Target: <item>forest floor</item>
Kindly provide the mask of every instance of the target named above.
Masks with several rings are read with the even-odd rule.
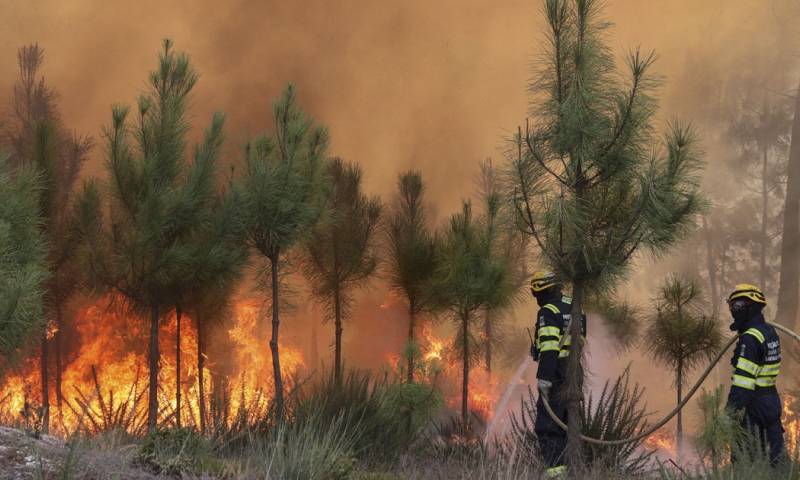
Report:
[[[37,438],[21,430],[5,427],[0,427],[0,480],[34,479],[46,477],[59,471],[63,466],[67,457],[67,449],[64,441],[50,435],[42,435]]]
[[[161,478],[135,466],[134,460],[136,449],[115,444],[98,442],[91,445],[69,445],[62,439],[48,435],[38,435],[19,429],[0,426],[0,480],[66,480],[70,479],[103,480],[109,479],[130,480],[145,480]]]

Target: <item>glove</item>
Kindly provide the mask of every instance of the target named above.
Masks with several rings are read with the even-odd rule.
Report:
[[[548,399],[549,399],[549,395],[553,385],[551,381],[550,381],[539,379],[538,382],[538,388],[542,395],[543,395]]]

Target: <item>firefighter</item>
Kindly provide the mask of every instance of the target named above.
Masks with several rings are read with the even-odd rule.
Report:
[[[530,284],[531,292],[540,307],[538,313],[531,353],[534,361],[538,362],[537,378],[540,395],[537,401],[537,413],[534,429],[538,439],[540,451],[547,469],[546,473],[548,477],[553,478],[565,475],[564,454],[567,443],[567,434],[549,416],[543,404],[542,396],[546,395],[554,412],[565,424],[567,420],[567,407],[562,395],[562,391],[566,380],[567,362],[572,342],[569,333],[571,313],[571,298],[562,295],[561,286],[553,272],[539,271],[534,274]],[[585,315],[582,319],[582,333],[586,334]]]
[[[759,438],[761,447],[765,441],[771,464],[775,466],[783,456],[784,450],[783,428],[781,423],[782,405],[776,386],[776,380],[780,372],[781,358],[780,340],[774,328],[766,323],[762,311],[767,303],[763,294],[757,286],[746,284],[736,285],[727,302],[733,319],[730,329],[737,332],[740,336],[731,361],[733,369],[732,383],[726,407],[735,415],[741,415],[742,425]]]

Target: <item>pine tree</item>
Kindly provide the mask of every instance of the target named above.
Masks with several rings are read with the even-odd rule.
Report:
[[[263,136],[246,148],[246,169],[237,187],[242,221],[248,246],[261,255],[269,264],[269,277],[265,283],[271,289],[272,321],[272,332],[269,345],[272,355],[276,412],[280,420],[284,414],[284,391],[280,362],[279,339],[281,297],[280,293],[281,279],[287,256],[299,241],[307,237],[319,220],[322,210],[324,183],[323,169],[328,143],[328,135],[325,128],[314,124],[313,120],[298,107],[293,86],[289,85],[273,107],[274,132],[272,136]]]
[[[406,349],[407,370],[406,374],[408,383],[414,383],[415,359],[419,350],[416,338],[416,330],[422,313],[430,308],[430,300],[427,291],[428,284],[435,270],[435,243],[434,238],[428,227],[428,214],[424,199],[424,185],[420,171],[410,171],[398,175],[397,186],[398,190],[391,206],[385,235],[387,248],[386,257],[389,283],[392,289],[407,302],[408,318],[408,333]]]
[[[705,315],[702,311],[703,299],[699,287],[693,282],[673,276],[664,280],[660,286],[655,301],[655,311],[652,315],[646,334],[647,343],[646,348],[655,360],[673,371],[678,405],[682,399],[682,388],[687,384],[687,376],[705,361],[709,361],[714,358],[722,344],[722,334],[715,318]],[[682,410],[677,415],[677,442],[678,452],[682,452],[683,438]]]
[[[232,298],[236,285],[235,279],[242,273],[238,263],[232,263],[225,275],[219,282],[207,285],[195,292],[187,301],[187,308],[186,312],[192,318],[197,334],[196,366],[197,376],[198,408],[199,426],[201,434],[206,433],[210,415],[206,392],[206,360],[209,349],[209,340],[213,328],[218,327],[225,328],[231,318]],[[236,248],[242,244],[228,244],[232,249],[230,253],[237,254]],[[245,259],[244,251],[239,248],[238,253],[241,260]]]
[[[110,217],[100,227],[93,225],[103,210],[96,185],[88,185],[81,203],[83,230],[89,238],[90,247],[94,254],[89,257],[89,266],[94,279],[119,294],[133,312],[149,316],[149,370],[148,429],[154,430],[158,420],[159,320],[180,301],[184,282],[191,281],[196,272],[194,260],[198,244],[192,240],[206,228],[203,206],[213,198],[213,155],[198,155],[190,166],[185,157],[188,97],[198,78],[187,56],[173,52],[171,41],[165,40],[157,69],[150,74],[147,93],[139,98],[136,125],[132,127],[128,121],[129,109],[124,106],[112,107],[112,125],[106,130],[109,203]],[[200,151],[218,143],[222,132],[223,116],[215,114]]]
[[[212,126],[206,134],[204,142],[195,149],[193,176],[189,178],[190,193],[195,199],[192,213],[196,218],[193,232],[186,240],[186,247],[190,252],[188,268],[188,276],[175,283],[170,296],[176,299],[176,406],[175,415],[177,427],[181,427],[181,392],[182,388],[181,367],[181,321],[183,312],[192,315],[198,328],[198,374],[200,395],[201,427],[204,427],[204,372],[200,368],[203,363],[203,341],[208,341],[203,336],[204,318],[213,318],[226,307],[232,290],[239,279],[247,256],[242,240],[241,229],[238,221],[235,196],[228,192],[215,194],[215,180],[218,176],[217,164],[222,143],[222,116],[215,116]],[[219,305],[211,305],[206,297],[213,299]]]
[[[746,186],[750,186],[749,178],[756,181],[755,189],[758,196],[758,225],[753,233],[754,243],[758,246],[755,260],[758,270],[758,285],[766,292],[771,291],[770,285],[774,277],[773,272],[775,268],[768,260],[774,256],[773,238],[780,235],[779,226],[775,219],[774,199],[781,200],[783,191],[782,176],[785,172],[788,149],[787,140],[791,123],[785,103],[781,101],[768,102],[767,91],[758,95],[753,92],[755,86],[746,92],[747,96],[743,99],[736,116],[731,122],[730,135],[736,142],[741,156],[735,166],[743,175],[736,176]],[[751,222],[742,222],[749,227]],[[753,96],[763,97],[758,99]]]
[[[481,347],[487,372],[491,376],[496,351],[507,345],[506,330],[503,324],[506,315],[510,313],[528,277],[525,259],[525,254],[528,248],[527,237],[514,227],[513,212],[503,200],[500,173],[492,163],[491,159],[487,159],[481,166],[478,182],[480,201],[483,207],[484,225],[488,253],[494,260],[505,263],[508,267],[509,280],[513,286],[513,293],[508,301],[498,306],[484,309]]]
[[[462,400],[461,409],[462,419],[466,424],[469,414],[469,377],[473,361],[479,353],[479,343],[473,331],[477,313],[484,309],[498,309],[508,304],[514,291],[507,260],[491,255],[489,238],[486,232],[485,219],[475,221],[470,202],[465,202],[461,213],[452,216],[448,227],[437,244],[437,268],[429,286],[431,296],[437,308],[448,315],[457,324],[457,332],[452,350],[462,364]]]
[[[56,104],[57,94],[45,82],[39,71],[44,61],[44,51],[36,43],[18,49],[19,77],[14,85],[13,114],[5,138],[11,148],[13,163],[18,166],[33,165],[39,170],[43,189],[40,199],[41,224],[48,246],[48,261],[51,271],[45,292],[45,315],[50,326],[42,337],[40,353],[42,420],[42,430],[47,432],[49,428],[50,400],[49,396],[50,342],[55,346],[55,388],[57,405],[60,413],[63,397],[61,386],[62,360],[62,339],[65,322],[63,316],[64,306],[81,283],[81,272],[74,255],[78,239],[73,228],[74,222],[71,206],[76,183],[85,157],[92,145],[90,137],[78,137],[67,132]]]
[[[0,355],[5,361],[0,364],[0,371],[18,359],[19,349],[40,335],[44,328],[44,299],[45,283],[48,277],[46,240],[40,227],[39,207],[41,187],[35,168],[26,167],[14,172],[6,157],[0,157],[0,313]]]
[[[338,157],[327,162],[326,173],[330,186],[325,205],[330,219],[317,225],[306,244],[306,258],[304,271],[312,288],[312,292],[328,311],[329,318],[335,322],[334,378],[337,384],[342,384],[342,345],[343,323],[349,314],[353,299],[353,290],[373,275],[378,263],[376,245],[381,209],[380,200],[376,197],[367,197],[362,191],[362,170],[357,164],[345,162]]]
[[[784,204],[779,280],[776,321],[790,328],[794,328],[798,325],[797,315],[800,304],[800,266],[797,261],[800,256],[800,87],[798,87],[795,100],[791,133],[791,139],[786,181],[786,194]]]
[[[690,128],[672,123],[659,150],[652,123],[658,104],[652,93],[659,83],[651,72],[656,55],[634,51],[627,56],[625,76],[618,72],[604,36],[609,24],[601,18],[603,2],[596,0],[544,0],[547,25],[546,61],[536,73],[531,89],[533,121],[517,134],[509,151],[511,157],[509,194],[516,208],[520,228],[534,239],[542,257],[572,289],[572,318],[581,318],[585,294],[600,293],[623,278],[632,257],[642,248],[660,254],[693,226],[695,214],[701,209],[697,173],[700,164],[696,138]],[[583,389],[582,342],[575,342],[568,361],[566,395],[569,425],[567,460],[578,476],[583,469],[580,410]],[[571,338],[581,338],[580,322],[572,322]]]

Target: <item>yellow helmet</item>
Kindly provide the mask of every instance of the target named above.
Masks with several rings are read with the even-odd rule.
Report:
[[[746,298],[754,302],[766,305],[767,303],[764,294],[757,286],[749,284],[738,284],[728,298],[728,303],[738,298]]]
[[[555,273],[551,271],[538,271],[534,273],[530,283],[531,291],[534,293],[538,293],[543,291],[554,286],[558,284]]]

